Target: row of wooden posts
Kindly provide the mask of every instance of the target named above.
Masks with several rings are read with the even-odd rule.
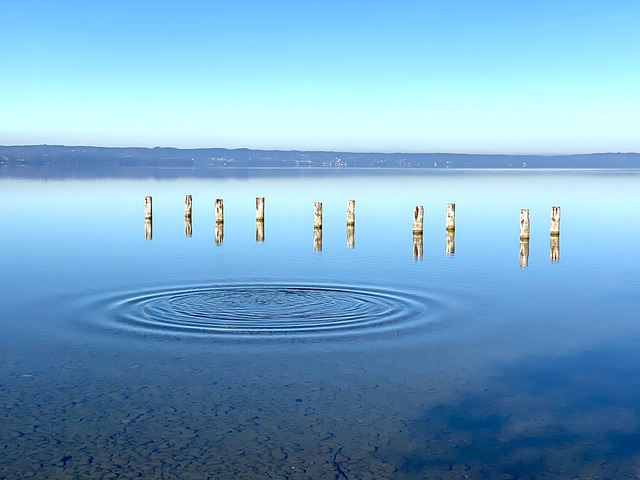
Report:
[[[424,214],[424,210],[423,206],[414,206],[413,234],[419,235],[423,233]],[[528,239],[530,236],[530,221],[528,208],[520,211],[520,239]],[[558,236],[560,233],[560,206],[553,206],[551,209],[551,215],[550,236]],[[450,203],[446,205],[446,223],[445,227],[447,231],[451,231],[455,230],[455,204]],[[322,202],[314,202],[314,229],[321,229],[323,224],[322,207]],[[348,226],[355,226],[355,200],[349,200],[347,204],[346,222]],[[223,199],[216,199],[215,204],[215,218],[216,224],[224,223],[224,218]],[[264,197],[256,197],[256,221],[264,221]],[[152,220],[152,196],[146,196],[144,205],[145,219]],[[192,195],[186,195],[185,200],[185,207],[184,214],[185,218],[191,218],[192,214]]]
[[[524,267],[528,266],[530,229],[529,209],[521,209],[520,214],[520,265]],[[413,245],[414,257],[418,259],[422,258],[423,246],[422,236],[423,234],[424,210],[423,206],[415,206],[413,217]],[[551,209],[550,240],[550,257],[553,262],[559,261],[560,207],[555,205]],[[449,202],[446,206],[446,220],[445,224],[446,236],[446,254],[455,254],[455,204]],[[323,219],[321,202],[314,202],[314,248],[317,252],[322,250],[322,233]],[[348,200],[347,205],[346,219],[347,229],[347,246],[352,249],[355,245],[354,235],[355,219],[355,200]],[[264,242],[264,209],[265,201],[264,197],[256,197],[256,241]],[[224,208],[222,199],[215,200],[216,243],[221,244],[223,240]],[[144,202],[145,228],[145,238],[149,241],[152,237],[152,196],[146,196]],[[185,231],[187,236],[191,236],[192,196],[186,194],[184,211],[185,221]]]

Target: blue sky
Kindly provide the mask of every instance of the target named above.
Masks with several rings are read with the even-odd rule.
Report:
[[[227,147],[321,150],[492,153],[569,153],[640,150],[640,1],[507,0],[285,1],[96,1],[66,1],[22,0],[0,2],[0,144],[51,144],[125,146]]]

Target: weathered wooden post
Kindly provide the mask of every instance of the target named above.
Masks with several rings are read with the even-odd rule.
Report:
[[[216,199],[215,204],[215,218],[216,224],[220,224],[224,223],[224,222],[223,199]]]
[[[355,229],[354,225],[348,225],[346,228],[347,248],[351,249],[355,248]]]
[[[322,203],[320,202],[314,202],[314,229],[322,229]]]
[[[423,226],[424,210],[423,206],[415,206],[413,216],[413,250],[414,260],[421,260],[423,255]]]
[[[185,218],[191,218],[192,216],[192,195],[186,195],[185,197],[184,214]]]
[[[256,242],[260,243],[264,241],[265,237],[264,228],[264,221],[260,220],[256,220]]]
[[[529,238],[520,238],[519,259],[519,263],[521,268],[528,268],[529,248]]]
[[[346,220],[347,226],[354,226],[355,224],[355,200],[349,200],[347,204]]]
[[[423,253],[423,236],[420,232],[420,234],[414,234],[413,237],[413,252],[414,260],[419,261],[423,260],[422,259]]]
[[[256,242],[264,242],[264,197],[256,197]]]
[[[314,251],[319,252],[323,251],[322,250],[322,229],[320,228],[314,228]]]
[[[190,215],[189,217],[185,217],[185,236],[188,237],[192,237],[192,219]]]
[[[446,232],[446,236],[445,251],[447,255],[454,255],[455,253],[455,230],[447,230]]]
[[[551,213],[550,234],[552,236],[559,236],[560,232],[560,210],[561,210],[559,206],[553,206],[551,209]]]
[[[264,197],[256,197],[256,221],[264,221]]]
[[[145,219],[145,240],[149,241],[152,240],[152,220],[152,218]]]
[[[152,240],[152,196],[145,196],[144,201],[144,208],[145,230],[145,240],[149,241]]]
[[[530,239],[530,230],[529,209],[522,209],[520,212],[520,239]]]
[[[550,259],[552,263],[556,263],[559,262],[560,253],[559,246],[559,235],[551,235],[550,238]]]
[[[215,242],[218,246],[223,244],[224,230],[224,224],[222,223],[216,223],[215,230]]]
[[[148,219],[152,219],[152,197],[150,196],[145,196],[144,201],[144,216],[145,220]]]
[[[451,231],[455,230],[455,205],[454,203],[450,203],[446,205],[446,229],[447,231]]]
[[[416,235],[422,235],[423,231],[423,226],[424,210],[423,206],[414,206],[413,234]]]

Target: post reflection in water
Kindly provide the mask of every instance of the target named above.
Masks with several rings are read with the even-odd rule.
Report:
[[[519,263],[521,268],[528,268],[529,250],[529,238],[520,238],[519,259]]]
[[[552,263],[556,263],[559,262],[560,253],[559,246],[559,236],[557,235],[551,235],[550,238],[550,259]]]
[[[220,246],[223,242],[224,232],[224,224],[222,223],[217,223],[215,229],[215,243]]]
[[[257,220],[256,223],[256,242],[260,243],[265,241],[264,221],[262,220]]]
[[[351,249],[355,248],[355,228],[353,225],[348,225],[346,228],[346,232],[347,246],[350,250]]]
[[[454,255],[455,253],[455,230],[447,230],[446,233],[446,242],[445,251],[447,255]]]
[[[192,237],[192,219],[190,215],[189,217],[185,217],[185,236],[188,237]]]
[[[323,251],[322,250],[322,229],[320,228],[314,228],[314,242],[313,240],[314,251],[319,252]]]
[[[152,220],[152,218],[145,219],[145,240],[149,241],[152,240]]]
[[[419,261],[421,261],[423,256],[423,235],[421,234],[414,234],[413,237],[413,252],[414,260]]]

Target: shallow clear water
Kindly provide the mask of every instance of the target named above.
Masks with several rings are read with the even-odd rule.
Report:
[[[252,171],[211,178],[30,180],[0,176],[0,415],[0,478],[500,478],[637,478],[640,467],[640,268],[637,203],[640,172],[503,172],[337,171],[320,175],[298,171]],[[531,231],[527,261],[520,258],[519,210],[530,209]],[[456,202],[455,253],[446,252],[445,204]],[[548,226],[552,205],[563,207],[558,251],[552,252]],[[413,205],[425,205],[425,232],[417,247],[411,234]],[[264,241],[256,241],[255,196],[265,196]],[[145,239],[143,196],[154,195],[151,240]],[[324,224],[320,240],[313,232],[313,201],[324,202]],[[352,240],[344,223],[347,200],[356,199],[356,225]],[[215,229],[214,199],[224,198],[225,220],[222,231]],[[193,220],[188,227],[183,216],[184,194],[193,194]]]

